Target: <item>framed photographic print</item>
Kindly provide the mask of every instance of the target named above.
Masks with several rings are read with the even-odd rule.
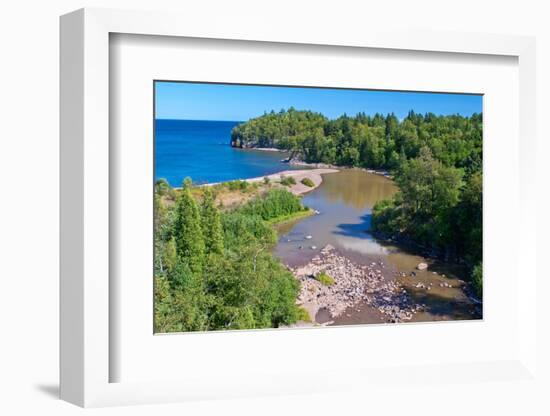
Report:
[[[528,170],[534,159],[528,147],[534,136],[534,46],[531,38],[474,34],[439,34],[375,29],[326,37],[321,29],[304,34],[297,28],[282,33],[270,26],[235,36],[229,25],[207,30],[188,16],[86,9],[61,17],[61,244],[61,396],[82,407],[349,389],[367,385],[375,389],[392,377],[441,383],[451,380],[526,380],[533,369],[536,325],[526,317],[533,314],[536,272],[526,261],[521,276],[531,284],[517,285],[519,261],[526,260],[533,218],[524,214],[532,202]],[[522,226],[507,227],[512,215]],[[327,374],[337,383],[324,384]],[[510,238],[500,238],[505,226]]]
[[[155,81],[155,174],[154,233],[155,244],[155,332],[171,332],[300,327],[474,319],[482,319],[482,95],[208,83]]]

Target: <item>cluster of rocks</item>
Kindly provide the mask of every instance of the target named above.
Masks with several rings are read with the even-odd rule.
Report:
[[[429,283],[427,284],[420,282],[413,286],[416,288],[430,290],[433,285],[433,283]]]
[[[373,263],[369,265],[360,265],[339,254],[333,246],[327,244],[309,263],[303,266],[290,269],[301,283],[301,291],[297,301],[307,309],[313,319],[319,309],[325,308],[333,318],[340,316],[348,308],[353,307],[362,302],[376,309],[387,318],[388,322],[400,322],[410,320],[413,314],[423,309],[423,305],[414,304],[404,288],[395,280],[388,280],[384,278],[382,270],[384,266],[383,262]],[[334,285],[326,285],[315,279],[322,271],[334,279]]]

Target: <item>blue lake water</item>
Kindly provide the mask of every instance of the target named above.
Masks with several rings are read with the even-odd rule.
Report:
[[[241,122],[224,121],[179,120],[156,120],[155,127],[155,179],[165,178],[173,186],[180,186],[184,178],[188,176],[196,183],[211,183],[264,176],[284,170],[293,169],[293,166],[280,162],[286,156],[284,153],[237,149],[230,147],[230,135],[232,128]]]

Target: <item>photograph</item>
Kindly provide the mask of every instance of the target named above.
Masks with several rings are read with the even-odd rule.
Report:
[[[154,182],[153,203],[154,221],[154,333],[237,330],[315,328],[333,326],[483,320],[483,98],[482,94],[242,84],[154,80]]]

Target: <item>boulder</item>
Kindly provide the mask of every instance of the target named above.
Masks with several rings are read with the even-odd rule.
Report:
[[[418,270],[426,270],[428,268],[428,264],[422,262],[418,264],[417,267]]]

